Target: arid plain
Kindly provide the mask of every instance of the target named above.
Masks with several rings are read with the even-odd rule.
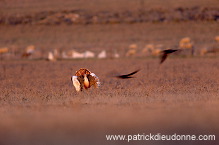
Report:
[[[174,22],[155,22],[103,24],[74,24],[68,25],[64,24],[56,25],[20,24],[16,25],[0,24],[0,47],[16,48],[16,57],[12,59],[1,57],[0,64],[0,144],[23,145],[48,145],[97,144],[152,144],[156,145],[167,144],[218,144],[219,123],[219,62],[218,55],[198,56],[198,52],[201,48],[217,46],[214,37],[219,34],[218,21],[190,21]],[[85,5],[89,1],[67,1],[63,3],[58,0],[54,1],[51,9],[51,1],[24,1],[23,5],[14,0],[13,3],[6,1],[7,7],[1,1],[1,7],[4,11],[0,16],[8,16],[19,13],[23,14],[50,11],[69,10],[79,8],[83,10],[99,12],[104,10],[125,11],[132,6],[131,12],[139,9],[141,1],[137,2],[121,0],[121,5],[117,5],[116,0],[103,2],[95,0],[99,7],[93,4]],[[125,57],[125,53],[131,43],[138,44],[138,51],[148,43],[162,44],[167,48],[177,48],[179,40],[184,37],[189,37],[193,40],[196,52],[194,56],[189,56],[174,55],[170,57],[160,66],[158,56]],[[74,49],[80,51],[89,50],[98,52],[104,49],[110,52],[116,51],[121,54],[121,58],[89,59],[79,59],[59,60],[51,62],[41,58],[19,58],[27,45],[35,45],[38,51],[45,53],[53,49],[67,50]],[[216,141],[130,141],[106,141],[106,134],[142,134],[144,133],[179,134],[216,135]],[[70,78],[80,68],[87,68],[99,77],[101,84],[99,89],[92,88],[79,93],[75,91]],[[181,7],[218,7],[216,0],[206,1],[202,0],[198,5],[192,0],[189,4],[184,1],[177,2],[169,0],[170,8]],[[135,78],[123,80],[118,79],[112,76],[128,73],[140,69]],[[153,8],[158,6],[169,7],[166,3],[157,0],[143,3]]]

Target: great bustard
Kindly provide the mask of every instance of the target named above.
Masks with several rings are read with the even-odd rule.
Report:
[[[75,76],[72,76],[71,79],[74,86],[77,92],[78,91],[82,91],[83,89],[87,89],[91,87],[91,86],[95,86],[93,87],[98,88],[100,86],[100,82],[98,77],[93,73],[91,73],[88,69],[82,68],[77,71],[76,72]]]

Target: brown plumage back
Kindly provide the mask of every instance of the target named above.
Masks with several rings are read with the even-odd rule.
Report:
[[[77,71],[76,72],[75,76],[80,76],[86,74],[91,74],[91,73],[88,69],[82,68]]]

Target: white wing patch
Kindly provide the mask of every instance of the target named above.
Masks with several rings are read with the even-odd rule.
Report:
[[[72,82],[76,90],[76,91],[80,91],[81,90],[80,86],[80,82],[78,81],[77,76],[72,76]]]
[[[101,85],[98,77],[93,73],[89,74],[94,77],[96,81],[98,87],[100,87],[100,85]]]

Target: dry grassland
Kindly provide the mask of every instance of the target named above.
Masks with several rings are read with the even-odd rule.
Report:
[[[182,58],[169,58],[163,65],[159,66],[157,59],[143,59],[87,60],[61,61],[52,63],[43,61],[7,61],[1,62],[0,110],[1,114],[0,127],[0,142],[3,144],[102,144],[127,144],[123,141],[111,142],[107,142],[105,138],[105,134],[119,134],[156,133],[171,134],[175,133],[182,134],[219,134],[218,122],[219,120],[218,114],[219,96],[219,63],[217,58],[192,58],[188,59]],[[81,67],[88,68],[99,76],[102,84],[101,88],[97,90],[93,89],[78,93],[74,89],[70,80],[71,75]],[[125,80],[120,80],[110,77],[117,74],[126,73],[141,67],[140,73],[136,74],[136,78]],[[173,144],[177,142],[141,141],[131,143],[136,144],[149,143],[154,144]],[[215,143],[218,141],[194,142],[187,141],[180,143],[192,144]]]
[[[218,56],[208,57],[182,57],[174,56],[169,58],[160,66],[158,58],[144,57],[129,58],[124,56],[130,44],[136,44],[138,53],[147,44],[162,44],[167,48],[177,48],[181,38],[190,37],[194,43],[195,49],[210,48],[214,45],[218,46],[214,39],[218,35],[219,29],[217,21],[178,22],[121,24],[59,25],[0,25],[0,48],[9,48],[9,54],[0,54],[6,56],[18,55],[16,59],[4,59],[0,56],[0,145],[70,145],[74,144],[87,145],[96,145],[127,144],[128,141],[106,141],[106,134],[147,134],[151,133],[174,134],[211,134],[216,135],[216,141],[133,141],[128,144],[178,145],[182,144],[193,145],[219,144],[218,138],[219,132],[219,109],[219,61]],[[186,8],[202,7],[219,8],[218,0],[165,0],[150,0],[146,1],[140,0],[82,0],[0,0],[0,16],[9,16],[27,14],[32,14],[40,12],[72,10],[78,9],[88,11],[92,13],[108,11],[113,12],[130,10],[135,11],[154,8],[174,9],[179,7]],[[49,62],[39,59],[19,59],[28,45],[33,45],[46,56],[48,51],[58,49],[63,51],[74,49],[80,52],[88,50],[98,53],[102,50],[109,52],[117,51],[122,57],[115,59],[106,59],[62,60],[54,62]],[[72,85],[71,76],[80,68],[87,68],[98,76],[101,82],[101,87],[77,93]],[[111,77],[120,74],[125,74],[136,70],[141,69],[133,79],[121,80]]]

